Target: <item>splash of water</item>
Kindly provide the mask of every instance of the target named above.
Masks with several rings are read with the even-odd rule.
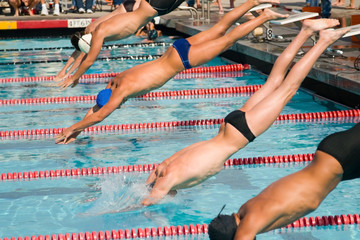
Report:
[[[139,179],[139,176],[131,175],[130,174],[124,175],[121,174],[117,175],[107,176],[103,178],[96,184],[96,188],[101,189],[101,193],[99,197],[94,201],[92,205],[83,215],[101,215],[111,213],[134,211],[143,208],[141,202],[149,192],[149,190],[145,183],[143,179]]]

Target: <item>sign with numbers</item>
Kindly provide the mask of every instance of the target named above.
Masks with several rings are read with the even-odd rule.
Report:
[[[90,18],[86,19],[70,19],[66,20],[68,21],[68,28],[84,28],[88,26],[92,21],[92,19]]]

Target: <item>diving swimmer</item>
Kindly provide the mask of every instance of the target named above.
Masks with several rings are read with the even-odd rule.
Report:
[[[236,21],[240,17],[253,7],[263,2],[279,3],[275,0],[249,0],[228,13],[216,24],[212,28],[185,39],[178,39],[167,50],[161,58],[135,66],[121,73],[108,83],[107,87],[98,94],[97,99],[97,104],[88,111],[83,120],[67,128],[56,136],[56,142],[60,144],[66,144],[74,141],[79,134],[86,128],[102,121],[114,111],[122,105],[127,99],[142,95],[165,84],[169,80],[178,73],[186,69],[206,63],[231,46],[239,39],[249,33],[258,26],[270,20],[287,17],[288,15],[279,14],[269,9],[265,9],[258,17],[236,27],[226,34],[226,32]]]
[[[328,29],[338,25],[340,21],[333,19],[320,19],[318,20],[305,20],[299,33],[277,59],[265,84],[249,98],[241,108],[232,112],[225,117],[225,121],[221,124],[219,132],[214,138],[191,145],[179,151],[158,165],[148,178],[146,184],[153,185],[151,192],[142,202],[143,205],[150,205],[156,203],[171,191],[184,188],[188,188],[199,184],[220,171],[223,167],[224,162],[233,154],[243,148],[250,142],[269,128],[279,115],[282,110],[296,92],[312,67],[322,53],[333,43],[339,38],[349,31],[349,28],[336,30]],[[320,37],[317,43],[291,68],[290,72],[286,75],[288,69],[301,47],[306,41],[316,31],[320,31]]]
[[[284,177],[271,184],[259,194],[242,205],[237,213],[230,215],[220,215],[211,222],[208,229],[209,236],[211,240],[251,240],[255,238],[256,234],[265,232],[288,225],[303,216],[315,210],[332,190],[342,181],[360,178],[360,123],[358,123],[350,129],[329,135],[321,141],[315,153],[315,157],[309,165],[300,171]],[[338,36],[333,36],[330,38],[335,38]]]

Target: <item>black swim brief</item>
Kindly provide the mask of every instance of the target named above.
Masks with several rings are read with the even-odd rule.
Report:
[[[125,7],[126,12],[131,12],[133,11],[134,3],[135,5],[135,0],[125,0],[123,3],[124,9]]]
[[[184,0],[145,0],[158,12],[158,16],[164,15],[172,11],[177,8],[180,4],[184,2]]]
[[[228,123],[235,127],[249,142],[252,142],[255,138],[254,134],[251,131],[247,123],[245,116],[245,112],[244,112],[240,110],[236,110],[232,112],[225,117],[225,123]]]
[[[317,149],[330,155],[336,159],[341,165],[344,171],[342,180],[348,180],[360,177],[360,122],[350,129],[345,131],[335,133],[328,136],[322,140]]]

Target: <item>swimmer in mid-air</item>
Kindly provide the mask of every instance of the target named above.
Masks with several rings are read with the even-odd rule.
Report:
[[[330,192],[342,181],[354,179],[360,177],[360,123],[357,124],[348,130],[331,134],[321,141],[315,153],[315,157],[309,165],[300,171],[284,177],[271,184],[259,194],[241,206],[238,212],[231,215],[218,215],[210,224],[208,230],[209,236],[211,240],[251,240],[255,238],[256,234],[265,232],[288,225],[303,216],[315,210]]]
[[[219,132],[215,137],[209,140],[193,144],[181,150],[162,162],[150,175],[146,183],[153,186],[149,196],[144,199],[142,203],[145,205],[155,204],[167,194],[171,191],[184,188],[189,188],[202,182],[221,171],[224,163],[231,155],[243,148],[270,127],[279,115],[282,110],[296,92],[316,61],[326,48],[351,29],[350,28],[335,30],[329,29],[339,24],[339,21],[334,19],[321,19],[317,20],[305,20],[299,33],[277,59],[265,84],[249,98],[245,104],[238,110],[233,111],[225,117],[225,121],[221,124]],[[310,36],[316,31],[320,31],[320,37],[317,43],[294,65],[286,76],[288,69],[301,47]]]
[[[54,81],[61,81],[57,84],[62,88],[66,88],[71,85],[74,87],[77,83],[78,79],[92,66],[100,52],[104,41],[112,41],[126,38],[136,33],[138,29],[144,26],[155,17],[167,14],[177,8],[184,0],[125,0],[121,5],[112,12],[98,19],[87,26],[84,32],[76,32],[71,38],[71,42],[76,49],[71,56],[65,65],[55,78]],[[71,77],[70,75],[76,70],[76,71]],[[69,67],[70,69],[66,72]]]
[[[228,33],[225,32],[244,14],[252,8],[263,1],[276,3],[276,0],[250,0],[228,13],[216,24],[212,28],[185,39],[178,39],[167,50],[161,58],[135,66],[119,74],[108,84],[106,88],[99,93],[96,100],[97,104],[88,111],[84,119],[61,132],[56,137],[56,142],[60,144],[66,144],[74,141],[79,134],[86,128],[102,121],[109,115],[123,104],[127,99],[142,95],[165,84],[169,80],[178,73],[186,69],[206,63],[231,46],[239,39],[248,34],[258,26],[270,20],[287,17],[288,15],[279,14],[266,8],[258,17],[236,27]]]

